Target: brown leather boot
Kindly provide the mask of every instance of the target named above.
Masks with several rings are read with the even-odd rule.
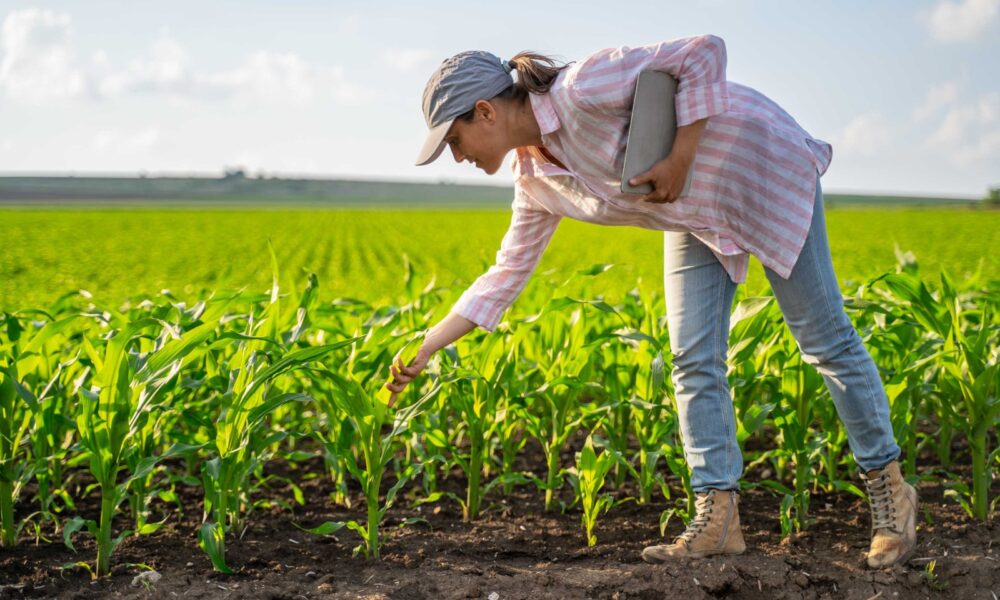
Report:
[[[647,547],[642,551],[642,558],[648,563],[660,563],[685,557],[698,558],[721,554],[742,554],[746,547],[741,531],[738,510],[739,493],[734,490],[711,490],[697,494],[696,507],[696,516],[691,520],[686,529],[671,545],[658,545]]]
[[[905,482],[901,474],[898,461],[894,460],[882,469],[860,473],[867,489],[872,516],[872,539],[870,549],[867,555],[867,562],[870,568],[884,568],[898,563],[903,565],[912,555],[916,547],[916,526],[918,497],[914,487]]]

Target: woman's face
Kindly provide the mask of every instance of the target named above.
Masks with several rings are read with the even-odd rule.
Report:
[[[497,172],[510,148],[507,143],[505,132],[498,118],[498,113],[493,104],[484,100],[478,100],[475,106],[475,115],[472,121],[455,120],[444,139],[451,149],[457,163],[467,160],[491,175]]]

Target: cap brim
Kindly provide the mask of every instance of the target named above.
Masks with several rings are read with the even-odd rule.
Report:
[[[418,155],[415,165],[422,166],[431,163],[439,157],[446,145],[444,139],[454,120],[450,119],[430,129],[424,144]]]

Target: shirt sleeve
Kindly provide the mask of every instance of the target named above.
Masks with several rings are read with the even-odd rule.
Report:
[[[621,47],[602,50],[587,57],[577,68],[571,88],[581,106],[606,111],[630,111],[638,74],[645,69],[669,72],[678,82],[675,105],[678,126],[684,126],[704,118],[725,112],[729,105],[726,77],[727,53],[723,39],[713,35],[700,35],[631,48]]]
[[[491,333],[500,322],[502,315],[524,288],[556,229],[561,217],[529,202],[519,186],[515,186],[515,196],[511,223],[502,241],[493,266],[470,286],[453,306],[451,310]]]

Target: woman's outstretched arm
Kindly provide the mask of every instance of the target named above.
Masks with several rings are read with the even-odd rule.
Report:
[[[389,368],[393,379],[384,386],[394,393],[399,393],[425,368],[429,360],[434,353],[464,336],[475,328],[476,324],[458,314],[451,312],[428,331],[421,346],[412,362],[407,366],[398,360]]]

